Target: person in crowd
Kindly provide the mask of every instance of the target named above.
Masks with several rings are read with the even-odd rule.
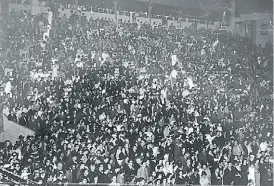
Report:
[[[210,182],[207,175],[205,171],[203,171],[201,175],[200,181],[200,185],[203,186],[210,186]]]
[[[83,15],[79,16],[72,10],[72,15],[54,14],[51,28],[45,16],[13,11],[1,20],[5,23],[3,38],[1,42],[1,56],[0,81],[3,86],[0,90],[0,99],[8,119],[35,130],[35,136],[22,136],[12,145],[8,140],[0,150],[0,167],[4,167],[10,171],[37,182],[63,184],[67,182],[117,185],[127,183],[142,185],[197,184],[205,185],[216,184],[230,185],[239,183],[268,185],[272,183],[273,151],[273,117],[272,93],[273,80],[272,76],[273,54],[269,48],[257,47],[248,39],[226,31],[217,30],[213,31],[205,28],[185,28],[181,30],[159,26],[154,28],[145,23],[120,23],[119,30],[111,20],[87,18]]]

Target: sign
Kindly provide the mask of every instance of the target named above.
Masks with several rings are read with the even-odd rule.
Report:
[[[265,24],[261,24],[260,29],[260,35],[268,35],[268,25],[264,23]]]
[[[9,75],[8,74],[8,72],[10,76],[12,76],[13,70],[13,69],[5,68],[5,76]]]

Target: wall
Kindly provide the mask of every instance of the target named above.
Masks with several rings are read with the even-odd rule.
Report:
[[[254,20],[252,21],[250,21],[250,33],[252,42],[256,43],[257,34],[258,32],[256,26],[256,21]]]
[[[35,132],[27,128],[13,122],[8,120],[6,116],[3,116],[4,124],[4,132],[0,134],[0,142],[2,142],[6,140],[10,140],[13,143],[15,143],[20,135],[26,136],[31,135],[35,135]]]
[[[240,36],[244,37],[245,35],[245,23],[244,22],[240,22],[235,24],[234,32],[239,34]]]
[[[269,41],[273,43],[273,28],[271,24],[271,17],[274,15],[267,13],[255,13],[251,14],[244,14],[234,20],[237,22],[235,32],[241,35],[250,37],[254,43],[258,45],[260,44],[263,48],[268,41]],[[244,25],[247,24],[248,26],[246,30],[245,30]],[[237,25],[241,25],[238,27],[237,29]]]
[[[25,11],[30,11],[30,6],[26,5],[18,4],[9,4],[9,11],[13,10],[13,9],[18,11],[23,10],[21,11],[27,10]],[[46,7],[39,6],[33,5],[32,8],[32,14],[36,15],[37,14],[44,12],[47,12],[48,8]]]
[[[178,22],[180,21],[168,20],[168,26],[172,25],[179,29],[184,29],[182,28],[188,27],[192,25],[192,22],[188,22],[189,20],[190,19],[186,18],[186,22],[180,22],[182,23]],[[209,27],[207,28],[214,30],[218,28],[220,23],[218,22],[214,22],[213,26],[212,24],[204,24],[198,23],[197,27],[200,28],[204,27],[205,28]]]
[[[273,30],[272,26],[269,21],[270,20],[256,20],[255,26],[256,30],[256,37],[254,41],[258,45],[260,44],[263,48],[269,40],[270,41],[273,43]]]

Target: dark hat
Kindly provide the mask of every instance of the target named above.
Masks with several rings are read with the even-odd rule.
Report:
[[[24,136],[20,135],[18,139],[20,140],[24,139]]]

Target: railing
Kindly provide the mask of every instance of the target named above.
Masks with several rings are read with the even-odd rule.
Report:
[[[130,183],[126,184],[112,183],[96,183],[98,184],[92,183],[58,183],[60,182],[52,183],[42,183],[40,184],[29,179],[27,180],[22,179],[20,176],[13,173],[3,168],[1,170],[0,168],[0,173],[2,173],[3,177],[6,181],[2,181],[2,183],[0,179],[0,186],[35,186],[39,185],[50,186],[61,186],[59,185],[66,186],[150,186],[150,184],[134,184]],[[199,185],[187,185],[177,184],[173,185],[171,184],[167,184],[165,185],[161,184],[161,186],[201,186]],[[213,186],[222,186],[220,185],[210,185]],[[235,186],[244,186],[242,185],[232,185]],[[224,186],[231,186],[229,185],[221,185]],[[155,186],[159,186],[157,185],[153,184]]]
[[[24,186],[32,186],[36,185],[53,186],[88,186],[151,186],[147,184],[128,184],[110,183],[97,183],[99,184],[91,183],[45,183],[41,184],[35,183],[37,184],[31,183],[26,183],[28,182],[17,184],[16,184],[9,182],[0,182],[0,186],[4,186],[7,185],[12,186],[10,185],[17,186],[17,185]],[[182,185],[176,184],[175,185],[165,184],[167,185],[161,184],[161,186],[201,186],[199,185]],[[210,185],[213,186],[232,186],[230,185]],[[242,185],[232,185],[235,186],[244,186]],[[159,186],[155,184],[154,184],[153,186]]]
[[[207,27],[211,29],[215,29],[219,28],[220,22],[218,21],[212,22],[212,21],[207,24],[206,23],[204,19],[195,18],[184,18],[184,21],[178,21],[173,18],[170,20],[166,20],[166,25],[168,26],[172,25],[176,27],[178,29],[183,29],[183,28],[191,26],[192,22],[190,21],[193,20],[198,21],[198,27]],[[9,12],[13,9],[19,11],[31,11],[34,15],[42,13],[47,13],[48,11],[48,7],[38,6],[40,5],[33,5],[30,9],[30,5],[16,4],[11,3],[10,5],[9,3]],[[149,22],[149,18],[147,17],[137,16],[136,21],[132,21],[135,20],[132,16],[134,12],[130,12],[130,14],[128,15],[123,15],[119,14],[117,18],[123,22],[129,22],[127,21],[138,23],[136,24],[147,23]],[[83,11],[88,20],[92,17],[94,19],[103,19],[114,20],[114,14],[101,12],[97,12]],[[163,16],[162,18],[152,18],[152,25],[157,26],[160,24],[163,25],[164,23],[164,18],[167,19],[167,16]],[[65,13],[68,18],[71,14],[71,9],[65,9],[59,8],[58,10],[60,14],[61,18]]]
[[[1,179],[0,182],[0,186],[35,186],[39,185],[50,186],[61,186],[59,185],[66,186],[150,186],[150,184],[137,184],[129,183],[125,184],[113,183],[96,183],[98,184],[92,183],[58,183],[60,182],[52,183],[42,183],[40,184],[29,179],[27,180],[22,179],[20,176],[13,173],[3,168],[1,170],[0,168],[0,173],[2,173],[5,180],[8,180],[5,182],[1,182]],[[190,185],[174,184],[176,185],[169,184],[163,185],[165,184],[161,184],[161,186],[201,186],[199,185]],[[210,185],[213,186],[231,186],[229,185]],[[244,186],[242,185],[232,185],[235,186]],[[159,185],[153,184],[153,186],[157,186]]]
[[[9,181],[5,183],[0,183],[0,186],[4,185],[2,184],[11,185],[21,185],[19,186],[26,185],[37,185],[39,184],[31,180],[26,180],[22,179],[19,175],[13,173],[3,168],[1,169],[0,170],[0,171],[2,174],[4,178],[5,179]]]

